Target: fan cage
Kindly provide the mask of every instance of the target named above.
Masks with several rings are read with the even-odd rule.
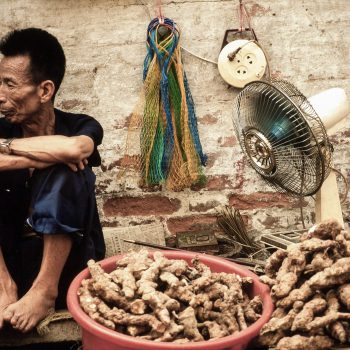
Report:
[[[280,192],[300,196],[309,196],[314,194],[319,190],[330,171],[332,160],[332,146],[329,141],[324,125],[311,105],[303,94],[292,84],[283,80],[273,80],[268,82],[264,81],[255,81],[247,84],[235,99],[233,113],[233,120],[236,136],[244,153],[252,166],[267,182]]]

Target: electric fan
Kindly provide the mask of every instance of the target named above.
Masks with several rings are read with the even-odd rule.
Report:
[[[300,197],[305,196],[310,196],[318,192],[331,171],[333,148],[327,136],[327,130],[348,114],[349,106],[346,96],[342,89],[331,89],[313,97],[308,100],[296,87],[287,81],[280,80],[268,81],[255,81],[248,83],[235,99],[234,105],[233,122],[237,138],[245,155],[254,169],[273,187],[280,192]]]

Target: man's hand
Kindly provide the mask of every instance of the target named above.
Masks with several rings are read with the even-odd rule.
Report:
[[[79,170],[83,170],[88,163],[88,160],[86,159],[84,159],[78,163],[66,163],[67,165],[72,171],[77,172]]]

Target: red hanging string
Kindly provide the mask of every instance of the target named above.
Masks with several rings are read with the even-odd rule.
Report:
[[[244,31],[247,26],[251,30],[250,17],[244,4],[242,0],[239,0],[239,10],[238,8],[239,14],[239,18],[240,26],[239,30],[240,32]]]
[[[164,17],[162,11],[162,4],[161,0],[157,0],[157,11],[158,15],[159,23],[164,23]]]

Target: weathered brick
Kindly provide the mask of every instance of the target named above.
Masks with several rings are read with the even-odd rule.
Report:
[[[174,234],[178,232],[190,231],[207,230],[214,232],[218,230],[217,220],[216,216],[210,215],[196,215],[192,216],[172,217],[167,220],[167,226],[170,232]]]
[[[279,222],[279,218],[271,216],[272,215],[267,215],[260,220],[259,220],[260,222],[265,228],[270,229],[276,227]]]
[[[199,203],[195,205],[191,205],[190,203],[189,209],[190,211],[195,212],[205,212],[210,210],[220,205],[220,202],[213,200],[212,201],[208,201],[204,203]]]
[[[105,201],[103,205],[103,211],[106,216],[130,216],[167,215],[175,213],[181,206],[181,203],[179,199],[171,199],[166,197],[158,196],[148,196],[144,197],[118,197],[110,198]]]
[[[211,115],[207,114],[200,118],[200,123],[206,125],[212,125],[217,123],[218,119],[215,117]]]
[[[240,209],[268,208],[272,207],[285,208],[295,208],[300,206],[299,200],[287,195],[274,192],[258,192],[251,194],[237,194],[230,196],[229,200],[229,204],[235,208]],[[306,206],[307,202],[303,202],[302,205]]]
[[[231,136],[227,137],[220,137],[218,140],[218,144],[219,142],[220,147],[231,147],[236,145],[237,144],[237,140],[236,139],[234,136]]]
[[[108,187],[112,181],[111,179],[106,179],[102,181],[99,181],[96,185],[96,195],[100,195],[103,194]]]
[[[213,167],[216,160],[220,157],[221,153],[219,152],[214,152],[210,153],[208,152],[207,154],[208,158],[206,166],[206,169],[209,169]]]
[[[115,121],[114,126],[115,129],[121,129],[128,128],[130,125],[133,115],[132,113],[127,116],[123,118],[121,118]]]
[[[235,168],[236,180],[234,186],[235,189],[239,189],[243,187],[244,181],[244,173],[246,165],[246,162],[242,159],[240,160],[238,160],[233,166],[234,170]]]
[[[217,190],[230,189],[234,188],[234,185],[232,179],[230,179],[230,177],[226,175],[219,175],[217,176],[209,176],[207,180],[207,182],[206,189],[209,190],[213,191]]]
[[[136,155],[124,155],[123,157],[116,160],[112,165],[124,167],[130,169],[135,169],[135,170],[139,169],[140,165],[140,157]],[[108,170],[110,170],[113,168],[108,167]]]
[[[63,100],[60,104],[61,108],[65,109],[66,110],[71,110],[78,106],[80,106],[82,103],[83,102],[77,99],[66,99],[68,100]]]
[[[267,14],[272,11],[270,7],[264,7],[256,3],[252,5],[250,9],[251,13],[250,15],[253,16],[262,16]]]
[[[101,223],[102,227],[119,227],[123,226],[116,220],[113,220],[112,222],[101,220]]]
[[[117,220],[113,220],[112,218],[112,221],[105,220],[101,220],[101,223],[102,227],[121,227],[125,226],[125,223],[122,223]],[[144,219],[146,220],[134,221],[130,221],[126,224],[129,226],[135,226],[153,224],[158,222],[156,220],[148,219]]]

